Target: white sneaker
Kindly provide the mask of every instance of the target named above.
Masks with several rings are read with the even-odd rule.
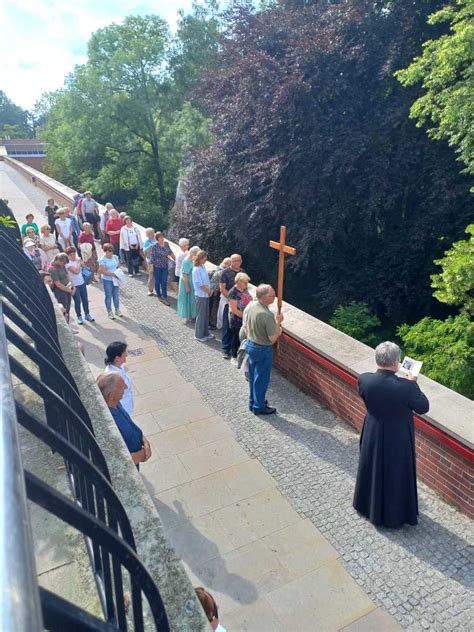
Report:
[[[115,310],[115,315],[119,317],[123,317],[123,315],[120,310]]]
[[[231,358],[230,364],[232,364],[234,366],[238,367],[238,362],[237,358]]]
[[[130,277],[128,278],[133,278],[134,275],[132,274],[127,275]]]
[[[152,296],[155,294],[151,291],[148,291],[148,296]]]
[[[204,339],[209,340],[211,340],[215,338],[215,336],[211,334],[210,334]]]
[[[115,318],[115,317],[112,311],[108,312],[108,315],[109,319],[114,320]]]
[[[195,340],[201,342],[202,342],[202,343],[207,341],[207,338],[201,338],[195,337]]]

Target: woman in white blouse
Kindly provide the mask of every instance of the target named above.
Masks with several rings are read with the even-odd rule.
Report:
[[[128,215],[124,217],[125,224],[120,231],[120,249],[124,251],[128,268],[129,277],[140,274],[139,269],[142,262],[141,249],[142,251],[142,241],[139,230],[134,226],[132,220]]]
[[[134,403],[131,379],[125,369],[125,364],[127,357],[127,343],[117,341],[109,344],[106,349],[106,353],[105,364],[106,364],[105,373],[112,372],[118,372],[126,384],[126,388],[120,403],[128,414],[132,417],[133,415]]]

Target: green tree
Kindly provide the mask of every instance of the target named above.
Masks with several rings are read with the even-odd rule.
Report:
[[[371,313],[366,303],[354,302],[347,305],[339,305],[336,309],[333,316],[329,322],[333,327],[362,342],[371,346],[376,346],[380,340],[380,336],[377,332],[381,324],[379,318]]]
[[[13,103],[4,92],[0,90],[0,138],[27,138],[31,137],[32,133],[29,123],[29,113],[25,110]]]
[[[417,125],[422,126],[430,121],[432,126],[427,130],[431,138],[446,140],[455,147],[460,158],[467,166],[467,171],[474,174],[474,0],[456,0],[431,15],[428,20],[430,25],[449,24],[449,32],[424,43],[422,54],[414,59],[409,67],[396,73],[400,81],[407,87],[421,82],[423,93],[412,105],[410,116],[417,120]]]
[[[44,96],[35,111],[46,120],[40,135],[48,144],[48,169],[51,174],[79,190],[90,189],[102,201],[113,201],[118,208],[126,208],[139,221],[162,228],[166,226],[168,211],[173,199],[183,159],[189,159],[194,149],[204,147],[209,141],[208,120],[199,109],[188,101],[186,96],[195,83],[200,67],[211,53],[217,38],[217,28],[211,2],[208,9],[195,8],[191,15],[181,15],[176,36],[171,37],[164,21],[157,17],[128,17],[123,24],[109,26],[94,33],[88,46],[88,61],[69,76],[63,90]]]
[[[423,373],[434,380],[470,398],[474,398],[474,325],[467,314],[462,314],[455,317],[450,317],[446,320],[442,321],[425,317],[413,326],[403,325],[398,329],[398,334],[403,342],[405,352],[409,355],[423,361]]]
[[[298,254],[288,262],[287,299],[323,319],[331,317],[336,307],[354,301],[366,303],[385,323],[414,322],[432,311],[434,305],[429,278],[436,270],[433,260],[443,255],[443,237],[450,243],[459,239],[469,220],[469,179],[460,175],[452,150],[443,143],[434,143],[408,119],[409,110],[420,89],[404,89],[394,77],[394,70],[406,66],[428,38],[427,16],[442,2],[397,0],[349,0],[326,2],[281,2],[261,12],[243,2],[232,3],[213,64],[194,89],[192,102],[210,116],[213,139],[209,148],[195,153],[188,181],[188,207],[173,221],[174,232],[188,235],[212,253],[215,260],[236,249],[242,253],[254,279],[274,281],[274,256],[266,245],[283,223]]]
[[[435,290],[434,295],[439,301],[447,304],[459,306],[462,310],[474,316],[474,223],[467,227],[466,231],[471,237],[467,240],[462,240],[454,243],[451,249],[446,252],[444,258],[436,260],[434,263],[442,267],[442,272],[432,276],[432,286]]]

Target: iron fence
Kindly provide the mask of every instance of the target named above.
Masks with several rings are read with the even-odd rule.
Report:
[[[105,631],[133,629],[137,632],[144,631],[143,596],[147,601],[155,629],[164,632],[170,628],[158,587],[137,554],[134,535],[126,512],[112,486],[106,460],[95,438],[92,423],[73,378],[64,361],[60,347],[53,304],[40,276],[14,240],[4,231],[0,229],[0,413],[2,421],[2,473],[0,524],[2,559],[2,592],[3,614],[2,629],[18,632],[45,629],[58,632],[77,630]],[[104,618],[98,618],[52,592],[38,587],[28,527],[29,521],[26,498],[84,534]],[[61,493],[21,466],[17,423],[63,459],[72,499]],[[9,564],[9,539],[5,536],[14,521],[17,536],[15,553],[21,550],[21,573],[17,564]],[[18,388],[12,388],[11,376],[32,396],[25,399],[18,396]],[[130,610],[129,614],[124,600],[124,585],[130,586]]]

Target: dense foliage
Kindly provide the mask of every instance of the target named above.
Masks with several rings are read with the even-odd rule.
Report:
[[[0,92],[0,138],[29,138],[32,133],[29,117],[29,113],[25,110],[13,103],[1,89]]]
[[[254,281],[274,280],[275,256],[268,248],[268,239],[277,237],[279,224],[287,224],[289,243],[297,248],[298,255],[289,259],[285,297],[322,318],[328,318],[337,305],[361,300],[386,323],[412,322],[435,309],[428,278],[436,271],[433,262],[463,231],[469,219],[469,180],[460,176],[452,151],[445,145],[431,142],[409,119],[410,107],[419,92],[401,87],[393,73],[408,64],[434,29],[426,24],[427,17],[437,4],[427,0],[375,3],[364,0],[346,0],[332,3],[305,3],[299,8],[273,7],[257,14],[248,6],[237,5],[227,15],[227,26],[213,72],[204,77],[195,91],[194,101],[211,116],[214,139],[210,147],[197,153],[188,180],[188,210],[175,218],[177,232],[189,235],[210,251],[215,260],[233,250],[241,251]]]
[[[451,249],[445,253],[445,257],[434,262],[442,267],[442,273],[432,276],[432,285],[435,290],[434,295],[441,302],[457,306],[464,312],[474,316],[474,223],[467,227],[466,232],[470,235],[469,239],[454,243]]]
[[[371,314],[366,304],[353,301],[348,305],[342,305],[338,306],[329,322],[334,327],[352,337],[368,345],[375,346],[382,341],[379,333],[378,333],[381,323],[377,316]]]
[[[193,85],[199,69],[203,68],[216,43],[218,30],[214,4],[210,3],[207,7],[196,7],[193,14],[181,17],[176,37],[170,35],[167,24],[157,16],[129,17],[121,24],[113,24],[94,33],[88,45],[88,61],[68,77],[65,88],[43,98],[42,108],[47,111],[46,123],[40,135],[48,144],[49,171],[78,190],[91,189],[100,200],[112,200],[118,208],[126,208],[142,223],[163,227],[173,200],[180,169],[187,152],[209,144],[208,122],[200,111],[184,98]]]
[[[423,374],[468,397],[474,398],[474,325],[467,314],[462,314],[455,317],[450,317],[444,321],[429,318],[425,317],[413,326],[404,325],[400,327],[398,333],[403,342],[405,352],[410,356],[423,361]]]
[[[422,84],[423,94],[413,103],[410,115],[417,120],[419,127],[430,121],[432,126],[429,130],[430,136],[435,139],[445,139],[456,148],[460,158],[467,166],[467,171],[474,174],[474,0],[456,0],[429,17],[429,24],[450,23],[449,32],[435,39],[431,39],[423,45],[423,51],[407,69],[399,72],[398,76],[405,85]]]

